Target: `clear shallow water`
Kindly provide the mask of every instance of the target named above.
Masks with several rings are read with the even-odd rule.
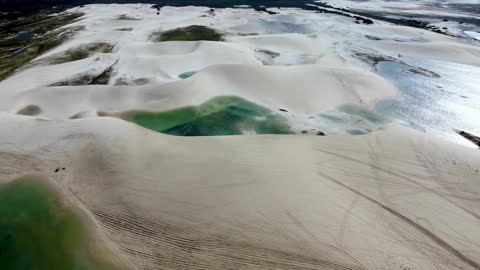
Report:
[[[418,74],[407,72],[411,67],[403,64],[392,62],[381,62],[377,66],[380,75],[394,82],[402,94],[399,99],[383,100],[376,104],[375,111],[383,116],[411,125],[428,133],[437,135],[451,141],[472,147],[472,144],[455,133],[454,129],[466,130],[474,134],[480,134],[480,68],[452,63],[433,60],[415,59],[407,59],[406,62],[410,65],[423,68],[439,74],[441,78],[433,78]]]
[[[349,105],[344,105],[339,107],[335,110],[324,113],[322,113],[311,119],[311,124],[320,130],[324,131],[328,134],[338,134],[361,135],[369,133],[374,129],[390,121],[376,112],[359,106]]]
[[[121,118],[152,130],[172,135],[189,136],[235,135],[254,133],[259,134],[289,134],[291,132],[286,119],[279,115],[265,108],[238,97],[217,97],[197,106],[186,107],[164,112],[134,112],[122,114]]]
[[[0,187],[0,269],[11,270],[51,270],[60,269],[83,270],[102,270],[113,269],[94,257],[89,249],[86,232],[80,219],[71,209],[64,208],[52,190],[40,179],[22,178]]]
[[[443,138],[450,141],[470,147],[476,146],[457,134],[454,129],[464,130],[478,136],[480,132],[480,68],[441,61],[420,59],[404,59],[405,64],[386,61],[378,63],[377,68],[380,75],[394,83],[400,91],[400,97],[393,99],[387,99],[377,102],[374,109],[370,110],[359,106],[344,105],[335,110],[312,117],[307,124],[325,132],[329,134],[341,134],[360,135],[368,133],[374,129],[387,123],[394,121]]]
[[[185,72],[178,75],[179,78],[182,79],[186,79],[192,76],[197,72],[195,71],[188,71],[190,72]]]

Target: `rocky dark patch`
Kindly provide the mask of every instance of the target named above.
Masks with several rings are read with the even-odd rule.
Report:
[[[54,64],[58,64],[68,62],[75,61],[87,58],[91,56],[96,53],[111,53],[114,46],[108,43],[93,43],[84,45],[68,50],[62,55],[43,60],[49,62]]]
[[[431,78],[440,78],[442,77],[438,74],[432,71],[422,68],[412,68],[405,71],[405,72],[413,74],[415,74]]]
[[[118,28],[120,29],[115,29],[115,31],[131,31],[134,29],[132,28]]]
[[[455,130],[456,133],[468,140],[477,146],[480,147],[480,137],[476,136],[465,131],[457,130]]]
[[[113,69],[113,65],[105,69],[101,74],[95,75],[86,75],[78,77],[68,80],[57,82],[49,85],[49,87],[60,86],[71,86],[92,85],[107,85],[111,76],[112,71]]]
[[[109,67],[100,74],[97,76],[93,77],[90,83],[92,85],[107,85],[111,76],[112,71],[113,69],[113,65]]]

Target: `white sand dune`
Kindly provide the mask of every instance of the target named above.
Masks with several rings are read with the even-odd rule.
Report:
[[[69,204],[77,206],[91,222],[113,258],[135,269],[189,268],[224,269],[254,268],[263,269],[478,269],[480,262],[479,202],[477,198],[480,161],[480,152],[453,145],[409,129],[392,126],[365,136],[350,137],[276,136],[200,137],[190,138],[161,135],[121,121],[109,118],[93,118],[68,121],[42,121],[28,117],[2,115],[0,154],[2,162],[1,178],[2,184],[23,174],[38,174],[48,177]],[[54,172],[57,167],[65,167],[66,171]],[[31,133],[37,134],[37,140],[31,140]]]
[[[82,60],[49,66],[36,67],[24,70],[0,82],[0,108],[4,104],[8,104],[10,97],[16,95],[20,94],[25,91],[37,87],[50,85],[50,84],[76,77],[84,75],[97,75],[103,72],[107,68],[114,64],[117,58],[115,55],[109,54],[100,54]]]
[[[37,105],[43,110],[42,116],[50,118],[67,118],[82,112],[117,112],[135,110],[165,111],[184,106],[197,105],[217,96],[238,96],[267,107],[273,110],[280,108],[287,109],[292,113],[309,114],[314,114],[330,110],[338,106],[346,104],[353,104],[367,106],[382,98],[397,96],[396,88],[389,82],[373,73],[355,68],[332,68],[327,66],[311,65],[288,67],[272,67],[253,65],[216,65],[199,72],[189,79],[166,84],[131,87],[111,86],[95,86],[69,87],[52,87],[36,88],[24,93],[5,99],[4,106],[10,106],[8,110],[15,112],[29,105]]]
[[[398,97],[399,93],[392,83],[377,75],[371,66],[359,65],[352,56],[358,51],[397,57],[406,56],[443,60],[480,67],[480,51],[473,41],[457,39],[418,29],[377,22],[371,26],[355,24],[352,18],[287,8],[275,9],[277,16],[248,9],[216,9],[213,13],[207,7],[163,7],[159,16],[148,4],[129,5],[88,5],[70,10],[85,12],[85,17],[72,25],[86,28],[66,43],[39,58],[52,56],[84,44],[106,42],[116,46],[112,52],[62,64],[26,69],[0,83],[0,186],[24,175],[40,175],[54,186],[66,204],[79,211],[95,233],[94,243],[103,247],[99,254],[127,269],[228,269],[462,270],[480,269],[480,152],[404,127],[391,124],[364,136],[245,135],[241,136],[179,137],[160,134],[116,118],[98,117],[98,112],[117,113],[135,110],[164,111],[199,104],[219,96],[237,96],[289,116],[288,120],[300,122],[312,115],[330,111],[346,104],[368,109],[381,99]],[[189,25],[202,25],[214,28],[225,35],[225,42],[153,42],[148,38],[152,33]],[[53,83],[87,74],[98,74],[115,63],[109,85],[91,85],[48,87]],[[14,114],[33,105],[36,116],[20,116]],[[144,85],[115,86],[117,79],[126,79],[134,85],[139,78]],[[188,79],[180,80],[178,75],[192,71],[199,71]],[[124,14],[136,20],[118,20]],[[121,28],[132,28],[132,31],[117,31]]]
[[[177,80],[178,75],[187,72],[198,71],[211,65],[220,64],[260,64],[251,51],[243,47],[233,44],[220,42],[202,41],[196,42],[183,42],[137,43],[129,46],[121,47],[118,52],[121,56],[116,68],[117,74],[111,79],[115,81],[118,78],[132,79],[145,78],[152,78],[153,82],[167,82]],[[159,80],[162,76],[167,78],[163,80]]]
[[[283,66],[320,63],[325,64],[337,65],[342,62],[337,55],[333,46],[334,40],[327,35],[324,35],[320,38],[314,38],[299,34],[282,34],[280,35],[267,35],[240,37],[230,38],[229,42],[233,42],[249,48],[256,53],[257,57],[265,64],[272,65],[279,65]]]

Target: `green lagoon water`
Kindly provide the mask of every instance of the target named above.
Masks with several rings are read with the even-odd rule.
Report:
[[[197,72],[195,71],[190,71],[188,72],[181,73],[180,75],[177,76],[181,79],[186,79],[192,76]]]
[[[63,207],[60,203],[57,196],[47,184],[38,179],[28,178],[22,178],[0,187],[0,269],[11,270],[104,270],[113,269],[92,256],[88,249],[86,230],[82,225],[80,218],[75,215],[73,211]]]
[[[164,112],[132,112],[124,114],[122,118],[126,120],[155,131],[172,135],[189,136],[233,135],[238,135],[246,133],[269,134],[288,134],[292,133],[285,118],[251,102],[237,97],[217,97],[198,106],[192,106]]]

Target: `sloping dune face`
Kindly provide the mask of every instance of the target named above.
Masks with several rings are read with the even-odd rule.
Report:
[[[193,138],[169,136],[147,131],[135,125],[110,118],[100,118],[58,122],[40,121],[26,117],[2,116],[2,169],[2,184],[26,173],[44,174],[52,184],[62,187],[59,192],[69,205],[78,205],[86,216],[95,221],[96,238],[108,243],[109,250],[100,254],[125,263],[126,268],[147,269],[184,268],[235,269],[252,267],[258,269],[400,269],[407,267],[415,269],[478,269],[478,255],[478,200],[474,199],[479,190],[478,184],[480,160],[478,151],[454,145],[446,145],[443,140],[432,139],[418,132],[395,126],[361,137],[271,136],[199,137]],[[32,132],[44,135],[36,141],[29,139]]]
[[[9,77],[0,82],[0,110],[15,113],[54,119],[64,119],[102,116],[121,117],[133,111],[157,114],[186,107],[195,107],[221,96],[236,97],[269,110],[275,119],[284,118],[291,132],[297,134],[319,134],[336,135],[365,134],[391,121],[408,124],[458,143],[464,142],[453,130],[458,129],[479,133],[480,129],[474,116],[479,113],[478,83],[474,80],[480,72],[480,50],[474,41],[436,33],[422,29],[396,25],[380,21],[370,24],[364,24],[352,17],[316,12],[321,6],[310,6],[311,10],[287,9],[269,9],[270,13],[243,8],[212,9],[205,7],[162,7],[160,11],[147,4],[130,5],[89,5],[68,10],[65,14],[82,14],[79,19],[63,27],[67,29],[77,29],[63,43],[41,55]],[[423,89],[433,97],[411,102],[411,87]],[[461,97],[452,104],[444,101],[445,93]],[[382,68],[391,64],[402,64],[393,72]],[[465,76],[470,76],[469,83],[455,84],[455,78],[463,82]],[[205,135],[231,134],[225,130]],[[252,114],[248,121],[256,121],[258,116]],[[251,129],[243,132],[251,133],[256,131]],[[420,114],[415,106],[422,108]]]
[[[173,134],[221,135],[226,134],[260,133],[315,133],[348,134],[351,127],[329,126],[320,114],[335,111],[340,106],[345,104],[370,108],[380,99],[399,95],[393,84],[363,67],[344,64],[344,56],[335,48],[336,38],[325,33],[324,19],[315,13],[292,9],[282,11],[276,16],[250,9],[211,9],[203,7],[163,7],[159,13],[148,5],[92,5],[73,9],[67,12],[84,15],[80,20],[68,26],[82,29],[67,42],[35,59],[30,67],[18,72],[0,83],[0,109],[8,112],[55,119],[64,119],[97,116],[122,117],[133,111],[158,114],[187,107],[199,106],[221,96],[241,99],[269,113],[244,114],[247,122],[262,121],[267,114],[286,123],[284,128],[256,128],[251,125],[236,131],[214,127],[215,132],[178,132]],[[374,127],[366,122],[346,120],[350,123],[357,123],[365,134]],[[220,122],[228,121],[235,114],[227,113]]]
[[[345,15],[316,12],[314,5],[308,10],[278,8],[261,11],[249,8],[155,7],[146,4],[124,5],[79,6],[61,14],[75,17],[60,28],[47,33],[49,38],[69,30],[68,38],[21,61],[8,60],[9,69],[0,85],[0,269],[106,270],[115,269],[222,269],[467,270],[480,269],[480,151],[450,142],[462,140],[453,129],[463,129],[480,135],[480,80],[480,47],[474,41],[380,21],[359,20]],[[21,38],[31,37],[28,33],[18,33]],[[30,63],[19,65],[36,56]]]

